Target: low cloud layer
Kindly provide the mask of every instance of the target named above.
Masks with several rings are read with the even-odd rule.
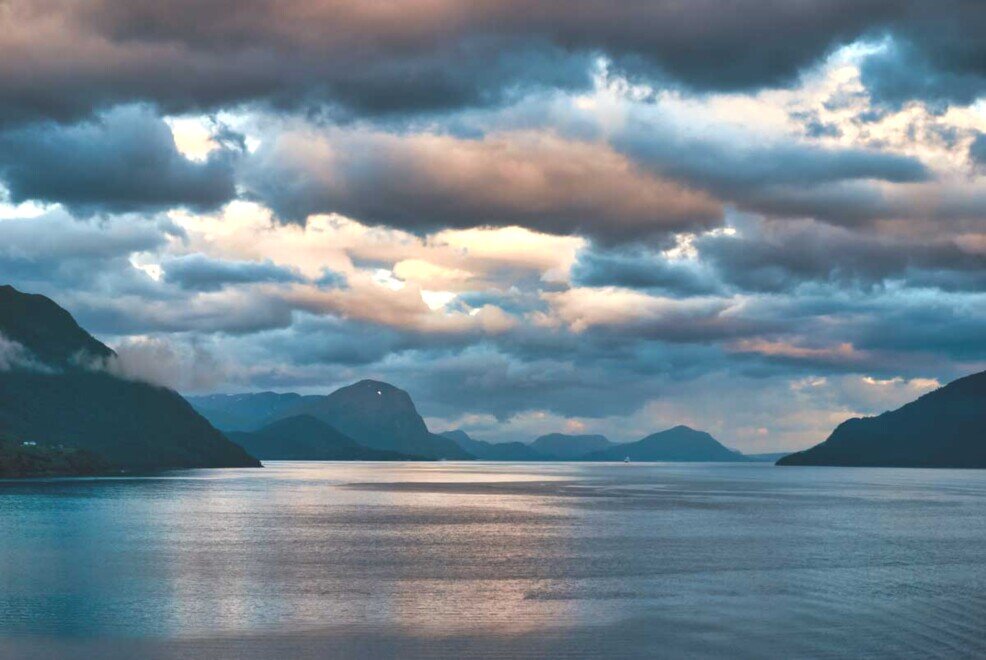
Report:
[[[37,360],[35,356],[25,347],[21,344],[4,336],[1,332],[0,335],[0,372],[16,370],[39,371],[48,371],[47,367]]]
[[[104,368],[115,375],[125,378],[167,387],[185,392],[208,391],[223,383],[227,376],[224,365],[208,350],[200,345],[174,342],[158,337],[142,337],[124,340],[114,346],[115,355],[108,360]]]

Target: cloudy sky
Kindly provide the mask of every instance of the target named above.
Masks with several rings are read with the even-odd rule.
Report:
[[[525,440],[547,431],[600,432],[622,441],[685,422],[745,451],[795,450],[822,440],[842,419],[892,408],[963,374],[986,369],[986,9],[979,0],[688,0],[539,0],[533,3],[510,0],[0,0],[0,282],[49,295],[116,350],[131,373],[193,393],[265,390],[321,392],[369,376],[409,389],[433,430],[460,427],[485,440]]]

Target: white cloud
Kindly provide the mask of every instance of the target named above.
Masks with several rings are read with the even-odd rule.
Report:
[[[136,336],[127,338],[113,346],[116,356],[109,359],[105,365],[107,371],[123,378],[164,386],[184,392],[208,391],[225,382],[229,375],[226,367],[212,352],[197,344],[179,343],[166,338]]]
[[[23,370],[45,372],[51,372],[50,368],[38,361],[31,351],[18,342],[10,339],[0,332],[0,372],[16,370]]]

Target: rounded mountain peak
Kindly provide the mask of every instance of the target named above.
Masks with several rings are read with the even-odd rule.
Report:
[[[398,409],[413,411],[415,410],[414,404],[407,392],[387,383],[370,379],[366,379],[342,388],[331,394],[329,398],[366,408],[386,408],[391,410]]]

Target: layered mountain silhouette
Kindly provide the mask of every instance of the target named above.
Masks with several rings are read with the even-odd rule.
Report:
[[[677,426],[634,442],[620,444],[611,442],[602,435],[570,435],[555,433],[542,436],[527,445],[515,442],[497,444],[473,439],[460,429],[442,434],[454,440],[476,457],[483,460],[526,461],[622,461],[628,458],[632,461],[705,462],[735,462],[757,460],[725,447],[708,434],[685,426]]]
[[[600,451],[611,447],[615,445],[603,435],[569,435],[558,433],[553,433],[538,437],[530,444],[531,448],[543,455],[556,460],[573,460],[578,459],[592,452]]]
[[[0,437],[15,444],[34,443],[41,447],[91,452],[101,462],[115,470],[145,471],[175,468],[260,466],[259,461],[228,439],[197,412],[179,395],[170,389],[117,377],[104,368],[116,355],[79,326],[69,313],[45,296],[24,294],[10,286],[0,286],[0,334],[6,357],[0,363]]]
[[[304,401],[318,398],[294,393],[259,392],[243,394],[218,394],[203,396],[190,396],[185,398],[216,427],[226,432],[259,430],[292,408],[296,408]]]
[[[249,432],[229,432],[229,438],[243,447],[251,454],[263,460],[334,460],[338,461],[355,460],[381,461],[422,460],[422,457],[391,451],[367,448],[324,422],[309,415],[297,415],[274,422],[257,431]]]
[[[281,417],[308,414],[330,425],[366,447],[437,459],[471,459],[471,455],[450,439],[430,433],[407,392],[384,382],[372,380],[364,380],[338,390],[326,396],[307,399],[281,413]]]
[[[844,466],[965,468],[986,468],[986,371],[957,380],[898,409],[873,417],[851,419],[839,425],[826,441],[807,450],[786,456],[778,461],[777,465],[821,465]]]
[[[478,459],[500,461],[542,461],[553,460],[553,458],[540,453],[530,446],[520,442],[493,443],[473,439],[468,434],[461,430],[453,430],[442,433],[441,435],[454,441],[463,449]]]
[[[365,380],[339,389],[328,395],[308,395],[264,393],[191,398],[198,411],[220,428],[229,431],[256,431],[276,421],[303,415],[312,417],[328,425],[364,447],[428,459],[448,459],[467,460],[474,457],[453,440],[430,432],[407,392],[384,382]]]
[[[584,455],[581,460],[592,461],[619,461],[628,458],[632,461],[639,462],[667,461],[672,462],[732,462],[749,461],[747,457],[724,446],[707,433],[681,425],[650,435],[638,441],[619,445]]]
[[[0,286],[0,475],[96,473],[109,470],[144,471],[177,468],[259,466],[259,462],[248,450],[263,458],[313,460],[364,460],[479,459],[513,461],[575,460],[582,461],[761,461],[774,456],[747,456],[727,448],[707,433],[680,425],[631,443],[615,444],[601,435],[547,434],[529,443],[492,443],[473,439],[462,431],[431,434],[407,392],[381,381],[364,380],[323,396],[272,393],[193,397],[195,408],[171,389],[119,377],[112,367],[117,355],[78,325],[69,313],[46,297],[22,293],[9,286]],[[986,468],[986,376],[985,372],[965,377],[900,408],[876,417],[849,420],[840,425],[824,443],[777,460],[778,465],[810,465]],[[213,424],[229,432],[245,449],[222,434]]]

